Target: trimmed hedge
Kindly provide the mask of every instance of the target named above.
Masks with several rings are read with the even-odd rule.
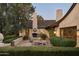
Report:
[[[68,47],[72,47],[76,46],[76,40],[74,39],[63,38],[57,37],[52,37],[51,42],[52,45],[55,46]]]
[[[57,56],[63,56],[61,55],[65,56],[66,54],[66,56],[73,55],[79,55],[79,48],[67,47],[53,47],[41,46],[38,46],[34,47],[1,47],[0,49],[0,53],[3,53],[1,54],[0,55],[13,56],[54,56],[52,55]]]

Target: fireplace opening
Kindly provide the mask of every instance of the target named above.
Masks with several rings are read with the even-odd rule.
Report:
[[[33,38],[34,37],[37,37],[37,33],[32,33]]]

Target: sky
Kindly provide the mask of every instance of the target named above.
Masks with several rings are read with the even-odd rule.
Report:
[[[72,4],[70,3],[33,3],[32,5],[37,8],[35,9],[38,15],[40,15],[46,20],[55,20],[56,18],[56,10],[58,9],[62,9],[63,11],[63,15],[65,15],[65,14],[69,9]]]

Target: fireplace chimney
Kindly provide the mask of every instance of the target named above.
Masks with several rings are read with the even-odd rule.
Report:
[[[37,29],[37,13],[35,11],[32,16],[33,25],[32,26],[33,29]]]
[[[61,20],[62,15],[63,17],[63,13],[62,9],[57,9],[56,12],[56,20],[57,22],[60,18]]]

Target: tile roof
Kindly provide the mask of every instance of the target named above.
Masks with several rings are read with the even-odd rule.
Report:
[[[42,20],[38,21],[38,29],[46,28],[47,27],[54,24],[56,21],[54,20]],[[25,25],[26,28],[31,28],[32,30],[32,20],[28,20]]]
[[[45,28],[49,26],[54,24],[56,21],[54,20],[40,20],[42,21],[38,21],[38,28]]]
[[[52,27],[55,27],[59,26],[60,23],[64,20],[65,20],[65,18],[69,15],[76,5],[78,3],[73,3],[69,10],[68,11],[60,20],[55,23]]]

